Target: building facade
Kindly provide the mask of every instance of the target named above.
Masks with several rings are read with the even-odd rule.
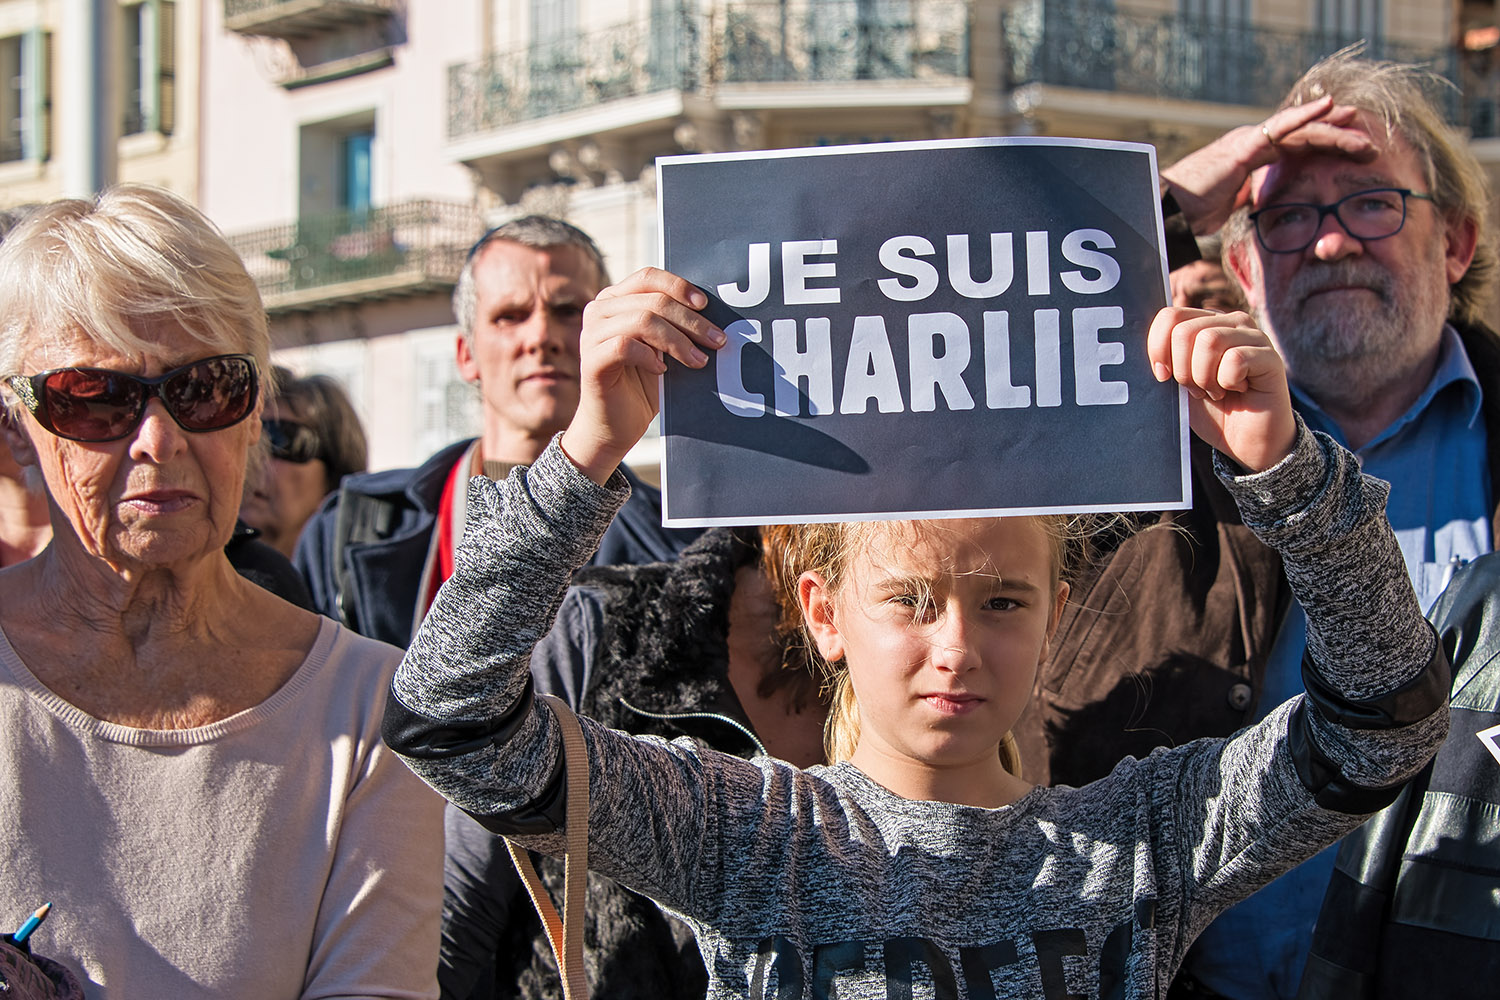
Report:
[[[1152,142],[1163,165],[1236,125],[1259,120],[1299,73],[1319,57],[1362,38],[1373,56],[1431,62],[1461,86],[1446,97],[1452,119],[1470,130],[1475,150],[1500,176],[1500,33],[1495,0],[721,0],[110,0],[118,7],[119,107],[99,112],[118,122],[117,177],[161,184],[195,200],[230,236],[262,287],[279,359],[299,371],[327,371],[347,383],[369,430],[375,468],[411,463],[478,427],[477,392],[456,377],[450,293],[468,246],[485,227],[532,210],[564,216],[596,236],[616,278],[658,259],[654,159],[667,154],[1005,134],[1065,135]],[[61,195],[70,117],[95,111],[76,97],[58,56],[73,11],[107,0],[0,0],[0,207]]]
[[[70,190],[66,169],[80,153],[69,125],[83,119],[100,119],[113,147],[113,176],[119,180],[152,183],[197,201],[199,194],[200,3],[185,0],[0,0],[0,207],[12,207],[84,192]],[[102,96],[88,92],[65,43],[72,34],[97,27],[100,10],[111,14],[109,49],[116,83]]]
[[[205,117],[203,129],[201,206],[226,230],[262,289],[279,361],[298,371],[331,373],[348,387],[367,428],[373,468],[409,464],[478,428],[477,392],[456,377],[451,292],[469,246],[481,231],[470,171],[445,153],[442,119],[444,68],[474,50],[465,28],[467,0],[407,4],[388,0],[215,0],[204,5]]]

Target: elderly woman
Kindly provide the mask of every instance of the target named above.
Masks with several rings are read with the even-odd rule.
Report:
[[[246,494],[239,516],[247,525],[258,530],[265,541],[290,559],[303,526],[328,494],[337,488],[343,477],[367,468],[367,443],[365,433],[347,393],[336,379],[326,375],[297,376],[286,368],[275,367],[276,394],[262,426],[269,455]]]
[[[434,997],[441,885],[441,804],[381,744],[379,729],[384,693],[400,654],[287,603],[235,574],[224,554],[240,502],[250,449],[258,442],[269,341],[259,294],[234,251],[195,209],[161,190],[123,185],[91,201],[60,201],[38,210],[0,246],[0,382],[11,417],[4,435],[19,460],[40,474],[49,494],[54,540],[40,555],[0,574],[0,857],[6,858],[0,918],[18,923],[43,900],[55,905],[29,943],[78,973],[91,997]]]

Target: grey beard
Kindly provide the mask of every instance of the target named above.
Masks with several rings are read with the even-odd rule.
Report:
[[[1447,301],[1430,302],[1429,290],[1421,280],[1397,286],[1395,277],[1372,261],[1341,261],[1305,265],[1294,277],[1285,295],[1266,307],[1262,323],[1267,321],[1287,364],[1289,377],[1316,399],[1357,403],[1418,368],[1432,349],[1446,316]],[[1343,286],[1369,287],[1374,296],[1357,303],[1308,302],[1307,297],[1318,290]]]
[[[1360,260],[1306,265],[1296,274],[1286,294],[1266,310],[1291,365],[1301,369],[1305,364],[1320,365],[1343,363],[1373,353],[1385,354],[1401,334],[1395,327],[1405,325],[1393,292],[1393,280],[1388,274]],[[1307,299],[1321,290],[1350,285],[1371,289],[1376,301],[1340,308],[1333,303]]]

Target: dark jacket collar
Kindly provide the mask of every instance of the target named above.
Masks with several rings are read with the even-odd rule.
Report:
[[[680,720],[651,720],[631,711],[626,705],[665,715],[706,712],[723,714],[748,727],[749,721],[729,682],[727,641],[730,603],[737,569],[754,561],[760,552],[753,530],[718,528],[705,532],[673,562],[648,565],[599,567],[581,571],[574,581],[601,594],[605,627],[601,640],[599,682],[584,698],[584,711],[598,721],[634,732],[704,736],[703,727]],[[749,740],[726,735],[724,724],[710,725],[714,745],[732,752],[746,752]]]
[[[470,437],[445,447],[415,468],[394,469],[348,477],[344,480],[344,487],[354,492],[399,503],[403,497],[409,505],[425,514],[435,516],[446,480],[456,462],[475,439]]]

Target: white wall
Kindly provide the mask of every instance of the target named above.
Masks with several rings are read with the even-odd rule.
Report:
[[[298,135],[302,125],[374,112],[376,134],[373,152],[373,194],[377,205],[420,196],[472,200],[473,186],[468,170],[444,157],[448,65],[477,57],[478,0],[427,1],[406,4],[405,41],[394,48],[394,65],[340,79],[286,90],[275,81],[295,67],[284,44],[274,39],[244,36],[225,29],[222,2],[204,3],[204,119],[202,133],[203,174],[200,205],[226,232],[294,221],[298,208]]]

